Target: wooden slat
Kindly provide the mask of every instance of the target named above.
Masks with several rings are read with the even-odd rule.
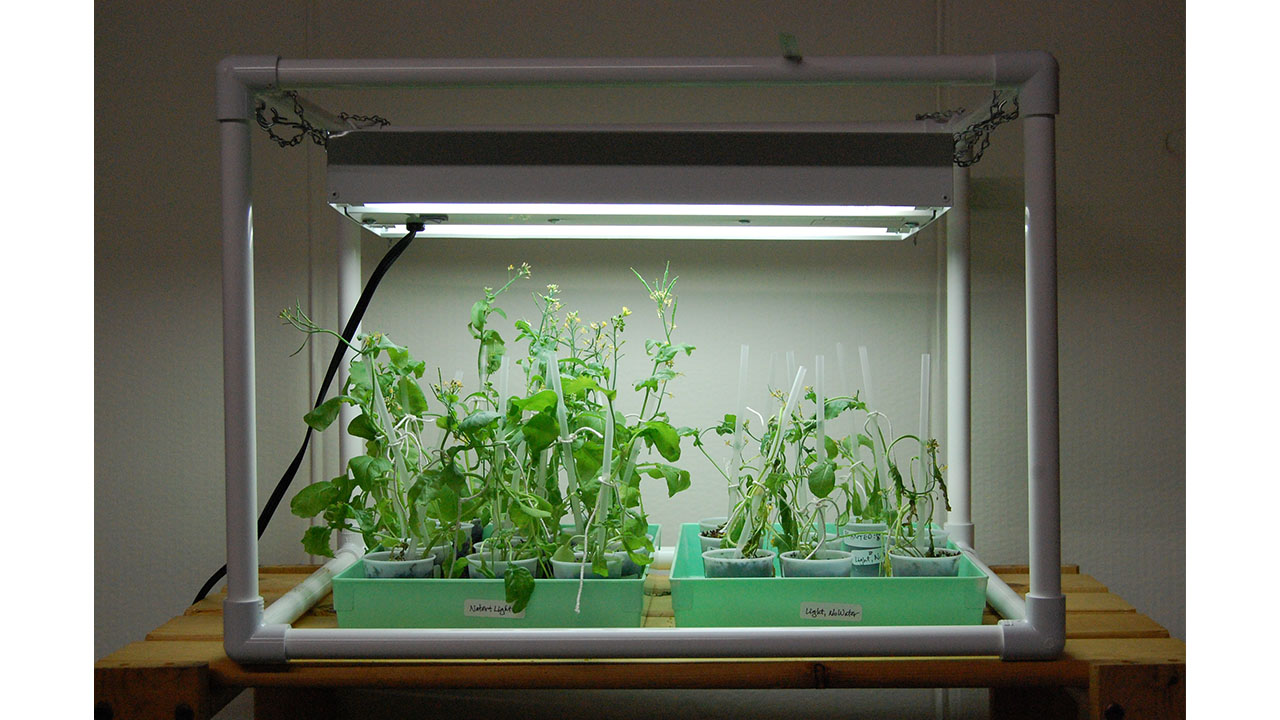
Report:
[[[1027,574],[1031,571],[1028,565],[1002,564],[1004,565],[987,565],[991,570],[997,574],[1001,575],[1008,574]],[[1061,571],[1062,575],[1079,573],[1079,565],[1061,565]]]
[[[1108,588],[1090,575],[1077,573],[1061,575],[1061,586],[1063,594],[1078,592],[1107,592]],[[1000,574],[1000,578],[1013,589],[1019,591],[1019,594],[1025,594],[1030,584],[1030,575],[1025,573],[1007,573]]]
[[[1099,664],[1091,666],[1089,696],[1089,716],[1095,718],[1112,718],[1121,717],[1130,720],[1178,720],[1186,716],[1185,664],[1136,665],[1126,664]]]
[[[135,702],[134,706],[118,705],[140,717],[174,717],[173,697],[192,702],[193,717],[205,717],[239,688],[256,685],[271,687],[671,687],[919,687],[958,686],[993,687],[1064,686],[1087,688],[1092,668],[1117,662],[1146,666],[1178,666],[1185,663],[1185,642],[1169,638],[1166,630],[1075,566],[1065,567],[1062,584],[1067,601],[1067,649],[1060,661],[1014,664],[994,658],[855,658],[534,661],[530,660],[434,661],[295,661],[285,666],[247,668],[227,660],[221,645],[221,595],[210,597],[150,633],[147,642],[133,644],[95,664],[96,702]],[[667,575],[653,572],[646,584],[646,627],[675,627]],[[259,586],[268,604],[315,569],[308,566],[264,567]],[[331,594],[295,623],[295,627],[336,628]],[[1012,587],[1024,591],[1029,578],[1023,566],[997,568]],[[988,607],[984,623],[998,621]]]
[[[228,660],[216,660],[209,670],[219,682],[232,686],[281,687],[480,688],[792,688],[853,687],[959,687],[1070,686],[1087,687],[1089,664],[1068,658],[1052,662],[1010,663],[993,658],[858,658],[631,660],[583,660],[570,662],[551,660],[401,661],[294,661],[285,667],[259,668],[241,666]]]
[[[1169,638],[1168,631],[1148,616],[1135,612],[1067,612],[1066,617],[1066,635],[1068,639],[1136,638]]]
[[[1135,608],[1117,595],[1110,593],[1085,592],[1087,593],[1079,593],[1065,594],[1067,612],[1136,612]]]

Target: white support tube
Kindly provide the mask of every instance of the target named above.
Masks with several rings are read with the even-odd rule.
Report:
[[[338,318],[343,330],[354,311],[362,290],[361,227],[340,215],[336,218],[339,224],[338,279]],[[362,438],[343,432],[341,436],[339,447],[339,465],[336,474],[345,472],[350,459],[362,455],[364,451]],[[347,349],[339,368],[335,395],[344,387],[349,377],[349,363],[355,351]],[[359,412],[354,406],[344,403],[339,408],[340,427],[346,428]],[[358,325],[354,337],[359,335],[362,329]]]
[[[970,342],[971,336],[970,316],[969,221],[969,168],[955,167],[953,173],[953,202],[947,214],[946,239],[947,277],[946,295],[947,443],[948,487],[951,507],[946,524],[950,537],[967,546],[974,546],[970,463],[971,451],[970,417],[971,409]]]
[[[1005,633],[999,625],[965,626],[863,627],[651,628],[568,628],[511,630],[477,629],[289,629],[284,637],[288,659],[395,658],[601,658],[816,657],[946,655],[1000,655],[1004,650]]]
[[[974,550],[970,545],[956,541],[956,545],[981,572],[987,576],[988,580],[986,596],[988,604],[1004,619],[1017,620],[1025,619],[1026,613],[1024,599],[1006,583],[979,558]]]
[[[262,56],[226,59],[217,67],[216,107],[220,130],[222,221],[224,408],[224,441],[226,500],[227,598],[223,602],[224,645],[229,656],[244,661],[278,662],[283,660],[283,625],[263,625],[263,605],[258,583],[256,436],[255,410],[253,252],[249,115],[252,111],[252,92],[268,89],[274,80],[274,58]]]
[[[1054,119],[1050,114],[1024,117],[1026,228],[1026,290],[1028,461],[1028,506],[1030,587],[1026,600],[1028,622],[1041,636],[1045,652],[1058,653],[1065,641],[1065,600],[1061,592],[1057,301]]]
[[[281,87],[317,86],[404,87],[423,86],[528,85],[690,84],[723,85],[746,83],[781,84],[873,84],[1016,85],[1027,79],[1035,64],[1022,56],[1036,53],[1008,53],[996,55],[821,57],[806,57],[799,63],[780,57],[595,58],[477,59],[281,59],[277,68]]]
[[[257,506],[254,329],[253,309],[254,305],[251,204],[249,200],[251,173],[248,161],[249,129],[247,121],[221,121],[222,145],[223,230],[224,439],[226,482],[228,603],[262,602],[258,595],[256,513]]]
[[[268,625],[275,624],[291,624],[309,610],[331,590],[333,577],[345,570],[361,558],[364,553],[364,542],[357,539],[338,548],[333,559],[317,570],[266,608],[263,614],[263,622]]]

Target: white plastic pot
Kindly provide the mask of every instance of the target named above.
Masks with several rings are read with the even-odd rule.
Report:
[[[852,553],[846,551],[822,549],[806,556],[798,551],[787,551],[779,557],[783,577],[850,577]]]
[[[897,550],[890,551],[890,563],[893,577],[949,577],[958,575],[958,565],[961,554],[959,550],[938,548],[936,551],[941,557],[918,557],[902,553]]]
[[[510,560],[486,553],[472,553],[466,556],[470,570],[470,577],[482,579],[487,577],[481,568],[486,568],[491,571],[495,578],[502,578],[505,574],[508,565],[513,564],[519,567],[524,567],[532,574],[536,574],[538,561],[536,557],[532,558]]]
[[[401,560],[391,560],[391,551],[379,551],[366,554],[363,559],[364,574],[366,578],[426,578],[431,577],[435,563],[434,555],[419,553],[418,558]]]
[[[777,555],[776,551],[760,549],[757,557],[743,558],[737,548],[726,548],[706,551],[702,553],[705,577],[722,578],[753,577],[774,577],[774,560]]]
[[[845,525],[844,530],[846,536],[843,540],[844,548],[851,553],[851,577],[879,577],[882,573],[888,529],[887,523],[855,522]]]
[[[593,572],[591,562],[585,561],[583,552],[574,552],[575,561],[563,561],[551,559],[551,564],[554,578],[561,579],[605,579]],[[623,577],[622,566],[624,553],[608,552],[605,556],[609,579]]]

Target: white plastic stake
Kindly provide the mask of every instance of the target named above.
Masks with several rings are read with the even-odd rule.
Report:
[[[772,447],[768,456],[770,462],[776,455],[785,433],[786,424],[797,404],[804,377],[807,369],[802,366],[798,368],[791,390],[787,396],[786,402],[779,420],[779,426],[774,438]]]
[[[732,515],[735,502],[735,495],[739,489],[738,483],[742,464],[743,438],[745,419],[745,392],[749,353],[749,345],[743,344],[740,350],[740,364],[737,395],[735,410],[735,421],[732,459],[730,465],[730,471],[727,495],[727,507],[726,518]]]
[[[927,487],[931,480],[929,470],[927,456],[927,445],[929,438],[930,425],[929,421],[930,407],[930,356],[927,352],[921,355],[920,406],[919,432],[920,448],[920,477]],[[931,521],[932,517],[924,520]]]
[[[868,350],[865,346],[859,346],[859,353],[861,364],[861,369],[863,380],[864,402],[873,409],[877,409],[874,403],[873,386],[871,380],[871,374]]]
[[[510,374],[510,365],[504,356],[500,359],[499,376],[499,397],[498,410],[505,418],[508,408],[509,382]]]
[[[580,535],[585,533],[585,522],[577,493],[578,486],[575,463],[572,454],[572,442],[569,437],[566,408],[556,354],[552,351],[544,355],[545,371],[553,391],[557,398],[557,418],[560,431],[559,439],[561,460],[566,472],[568,484],[568,495],[575,520],[575,533]]]

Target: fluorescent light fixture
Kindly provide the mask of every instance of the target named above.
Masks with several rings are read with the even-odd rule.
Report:
[[[951,136],[920,133],[845,133],[825,131],[750,131],[586,128],[571,130],[386,130],[356,131],[331,137],[328,151],[328,188],[332,206],[381,237],[403,236],[407,222],[425,223],[421,237],[484,238],[716,239],[771,240],[898,240],[908,238],[943,214],[951,203]]]

